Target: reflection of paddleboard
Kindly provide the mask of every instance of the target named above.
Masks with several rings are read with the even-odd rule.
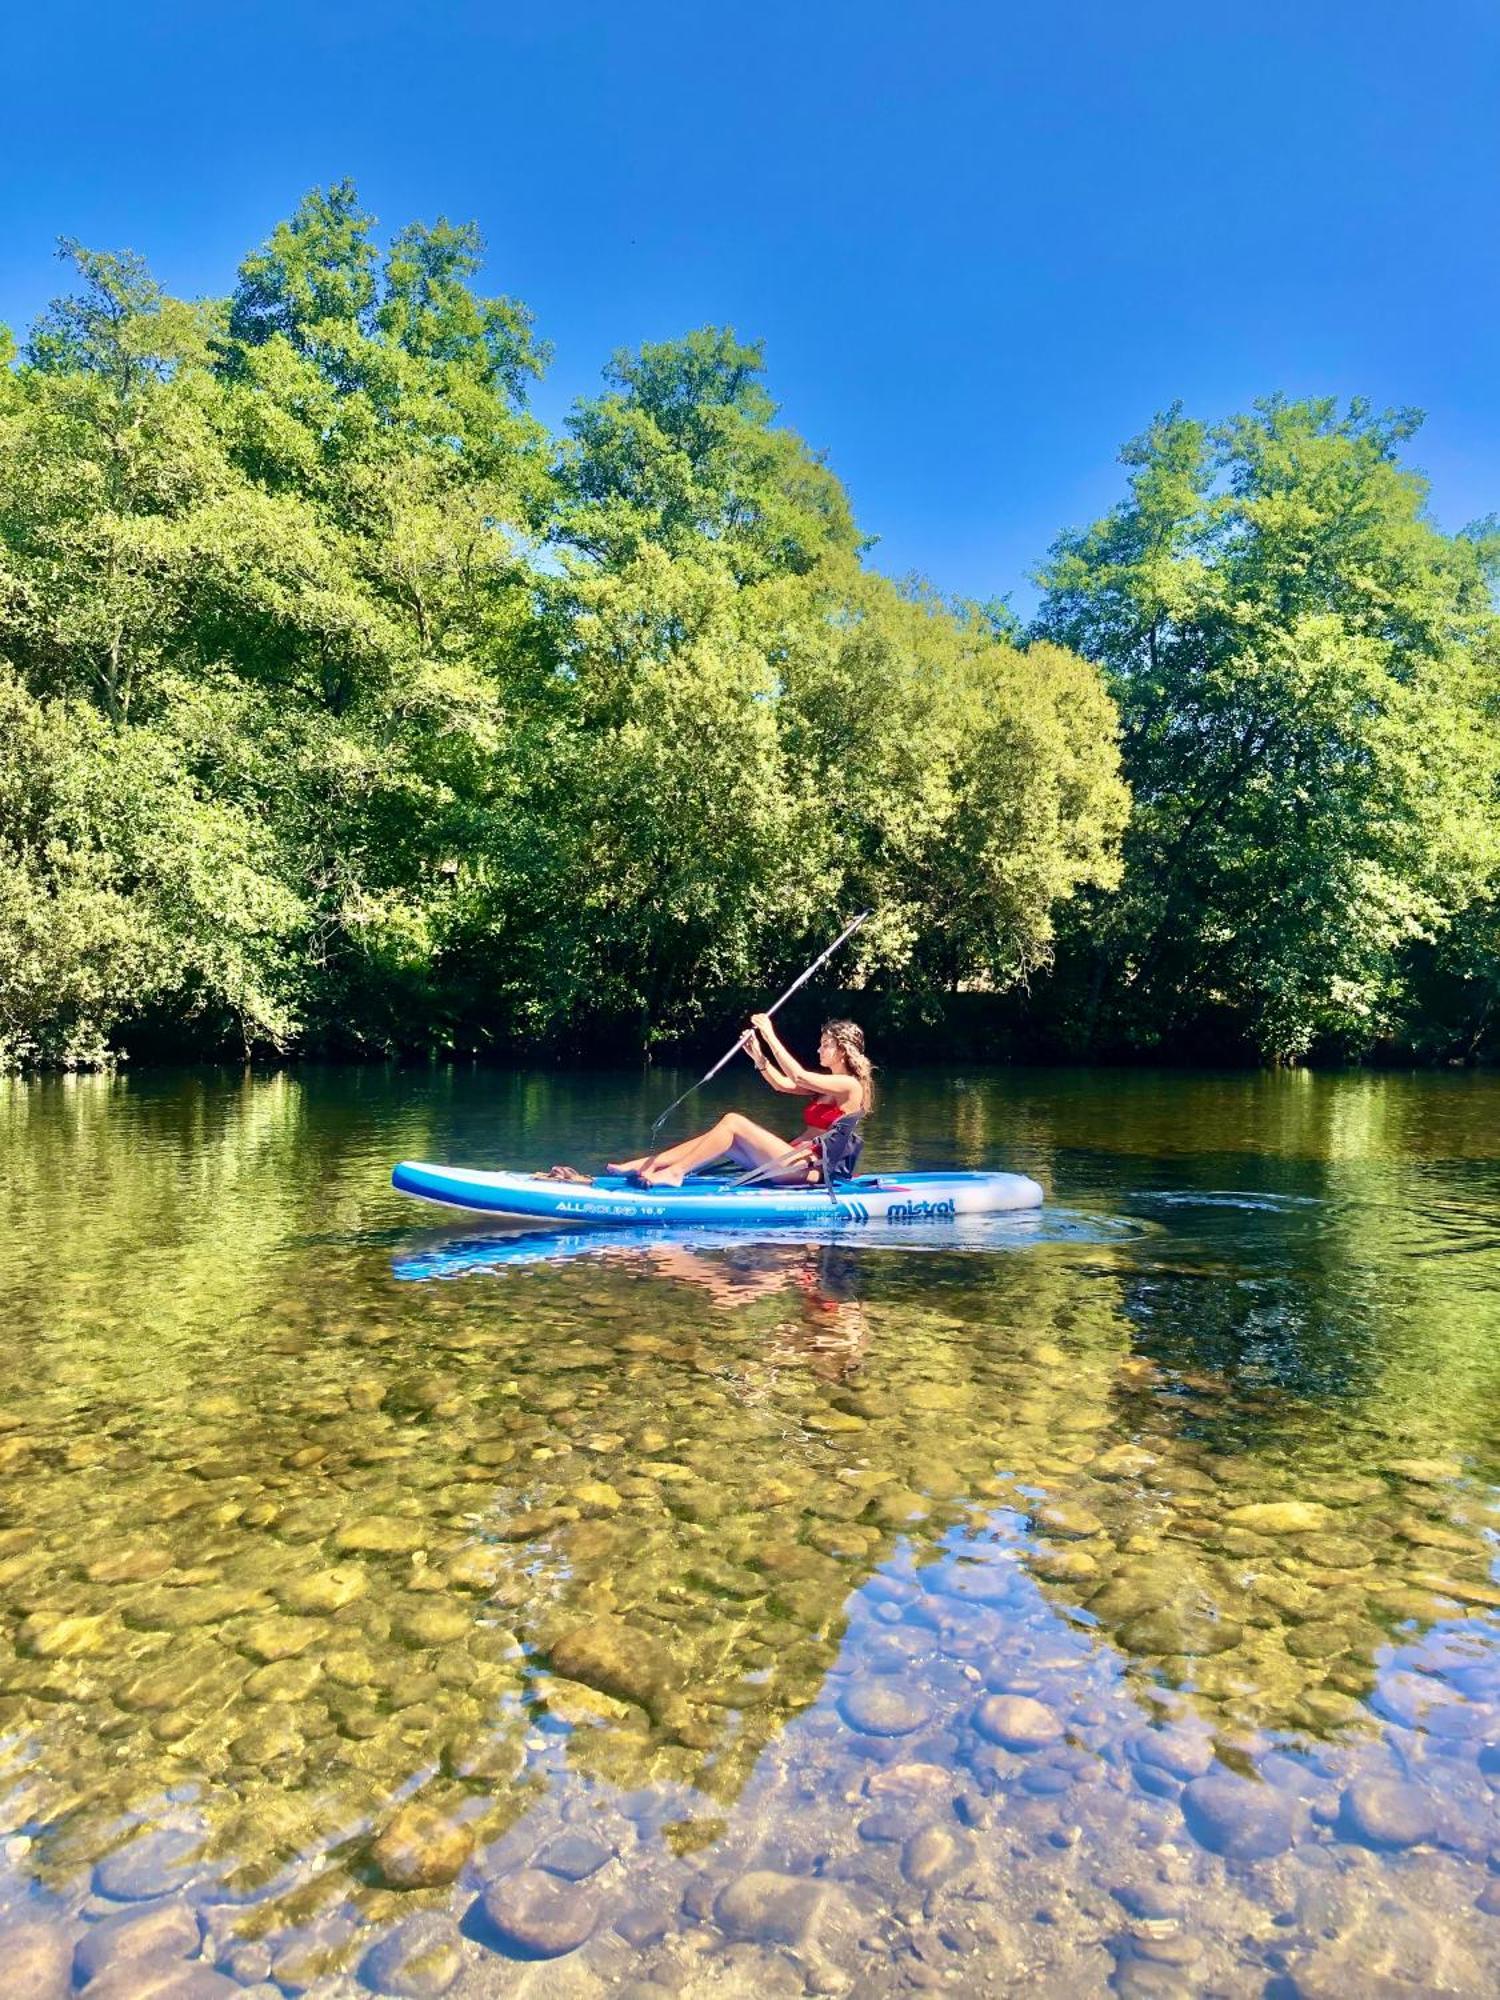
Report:
[[[392,1171],[396,1189],[435,1202],[476,1211],[573,1224],[582,1223],[757,1227],[798,1223],[815,1228],[877,1224],[952,1223],[958,1218],[1036,1208],[1044,1201],[1042,1186],[1027,1176],[1000,1172],[963,1172],[860,1176],[833,1187],[775,1187],[760,1184],[738,1189],[697,1176],[681,1187],[640,1187],[624,1176],[602,1176],[583,1184],[551,1180],[528,1174],[472,1170],[404,1161]]]
[[[396,1256],[391,1270],[397,1279],[422,1281],[539,1264],[561,1263],[579,1257],[615,1258],[671,1249],[700,1253],[746,1250],[759,1243],[817,1251],[835,1243],[852,1252],[891,1250],[927,1252],[1001,1252],[1046,1241],[1092,1243],[1114,1241],[1133,1232],[1128,1224],[1050,1210],[1045,1216],[1030,1211],[937,1225],[867,1225],[854,1234],[830,1228],[793,1237],[781,1227],[759,1231],[697,1227],[675,1230],[657,1225],[559,1231],[530,1229],[502,1235],[461,1237]]]

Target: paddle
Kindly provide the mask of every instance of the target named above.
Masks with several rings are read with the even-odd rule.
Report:
[[[783,1004],[804,985],[871,916],[874,911],[867,909],[856,917],[825,951],[806,968],[765,1012],[773,1016]],[[657,1135],[668,1118],[690,1096],[718,1074],[744,1046],[743,1034],[713,1067],[675,1099],[654,1122],[650,1132],[651,1158],[655,1157]]]

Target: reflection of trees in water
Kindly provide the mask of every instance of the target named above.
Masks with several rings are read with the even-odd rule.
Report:
[[[1423,1210],[1418,1174],[1372,1186],[1368,1168],[1334,1164],[1305,1173],[1298,1203],[1245,1211],[1226,1197],[1221,1210],[1184,1206],[1169,1212],[1169,1241],[1145,1245],[1123,1287],[1123,1307],[1142,1350],[1176,1369],[1208,1368],[1247,1391],[1270,1387],[1284,1393],[1275,1414],[1234,1406],[1242,1433],[1272,1443],[1282,1423],[1290,1423],[1304,1452],[1322,1435],[1336,1454],[1343,1452],[1350,1427],[1378,1439],[1402,1436],[1409,1451],[1471,1451],[1481,1472],[1500,1466],[1500,1291],[1491,1257],[1466,1254],[1466,1241],[1487,1205],[1460,1203],[1466,1219]]]

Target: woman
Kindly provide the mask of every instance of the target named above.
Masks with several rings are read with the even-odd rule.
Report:
[[[773,1091],[812,1098],[804,1114],[805,1131],[790,1147],[785,1139],[736,1112],[727,1113],[710,1129],[658,1153],[611,1166],[610,1171],[636,1173],[646,1185],[681,1185],[686,1174],[727,1154],[746,1169],[779,1165],[766,1178],[770,1184],[804,1184],[818,1180],[818,1136],[847,1114],[865,1115],[873,1108],[873,1067],[865,1052],[863,1034],[855,1023],[838,1019],[824,1025],[818,1051],[820,1071],[803,1067],[779,1039],[768,1014],[755,1014],[741,1044]]]

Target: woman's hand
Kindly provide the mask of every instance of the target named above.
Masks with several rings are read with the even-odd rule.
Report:
[[[746,1030],[741,1039],[740,1044],[757,1070],[764,1072],[766,1065],[756,1030],[752,1027]]]
[[[752,1029],[759,1034],[768,1037],[773,1033],[770,1016],[764,1012],[751,1015]]]

